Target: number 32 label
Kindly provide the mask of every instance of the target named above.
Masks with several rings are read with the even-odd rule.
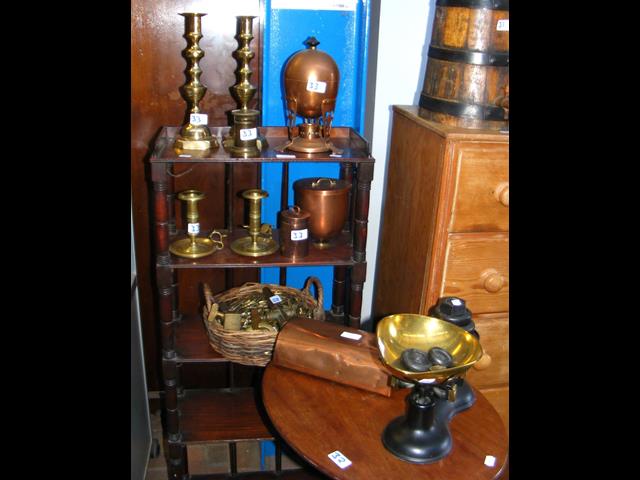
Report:
[[[334,451],[328,455],[329,458],[341,468],[343,469],[351,465],[352,463],[350,460],[339,451]]]

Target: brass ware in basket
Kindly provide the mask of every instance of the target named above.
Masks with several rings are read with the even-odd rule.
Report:
[[[324,322],[323,291],[320,279],[310,276],[306,281],[303,289],[299,290],[291,287],[271,284],[250,283],[213,295],[209,286],[204,284],[205,305],[203,315],[208,334],[209,342],[213,349],[229,360],[245,365],[256,366],[264,366],[270,361],[276,339],[280,329],[288,319],[299,317],[310,318]],[[224,328],[224,313],[240,313],[242,318],[242,326],[240,330],[228,330]],[[316,287],[317,299],[309,292],[313,283]],[[272,293],[271,299],[266,295],[265,291]],[[274,300],[273,295],[279,297]]]

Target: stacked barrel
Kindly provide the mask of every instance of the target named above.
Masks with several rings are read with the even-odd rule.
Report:
[[[509,0],[437,0],[432,34],[424,83],[419,103],[419,113],[421,117],[444,124],[469,128],[498,130],[508,128],[509,82]]]

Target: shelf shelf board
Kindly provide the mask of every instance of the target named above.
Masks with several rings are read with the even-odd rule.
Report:
[[[219,441],[263,440],[273,440],[273,436],[263,421],[259,412],[253,388],[237,388],[235,389],[196,390],[185,390],[185,396],[180,402],[181,414],[180,418],[183,441],[187,443],[205,443]]]
[[[229,361],[212,348],[209,343],[207,333],[202,315],[183,315],[181,322],[176,327],[175,333],[176,349],[178,357],[177,361],[188,363],[208,363],[227,362]]]
[[[183,363],[225,363],[229,361],[211,347],[208,341],[208,336],[202,316],[193,314],[189,315],[184,315],[180,323],[176,325],[175,334],[177,357],[175,361]],[[344,317],[338,317],[334,318],[330,311],[325,311],[326,322],[344,324]]]
[[[227,162],[238,163],[273,162],[283,163],[294,162],[330,162],[371,163],[375,161],[370,155],[369,146],[366,140],[350,127],[332,127],[330,135],[331,142],[338,148],[344,150],[340,156],[330,156],[331,152],[308,154],[296,152],[278,152],[273,150],[288,141],[287,127],[279,126],[272,126],[258,127],[259,134],[266,138],[268,145],[261,153],[260,157],[234,157],[221,146],[217,149],[204,152],[184,152],[179,154],[172,148],[181,127],[171,126],[164,126],[161,131],[156,141],[154,150],[150,159],[150,163],[223,163]],[[230,127],[210,127],[211,134],[221,140],[229,131]]]
[[[309,254],[303,258],[295,261],[281,255],[279,251],[262,257],[248,257],[237,254],[230,249],[230,244],[236,239],[248,235],[246,229],[235,229],[231,236],[224,238],[225,247],[208,256],[197,259],[182,258],[172,254],[169,266],[173,268],[240,268],[316,266],[351,266],[355,264],[353,257],[353,249],[350,243],[351,234],[343,231],[331,247],[324,249],[319,249],[310,242],[309,247]],[[279,230],[273,229],[273,239],[279,244]],[[183,232],[171,237],[170,241],[187,236]],[[208,233],[200,233],[202,237]],[[226,233],[225,229],[220,232]]]

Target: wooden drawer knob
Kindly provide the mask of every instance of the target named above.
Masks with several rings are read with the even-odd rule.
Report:
[[[494,189],[494,197],[503,205],[507,207],[509,206],[509,182],[502,182]]]
[[[475,363],[473,367],[477,370],[483,370],[487,368],[491,363],[492,360],[490,355],[485,351],[484,350],[483,355],[479,361]]]
[[[502,289],[505,283],[505,279],[497,270],[493,269],[488,269],[482,272],[481,276],[485,290],[491,293],[495,293]]]

